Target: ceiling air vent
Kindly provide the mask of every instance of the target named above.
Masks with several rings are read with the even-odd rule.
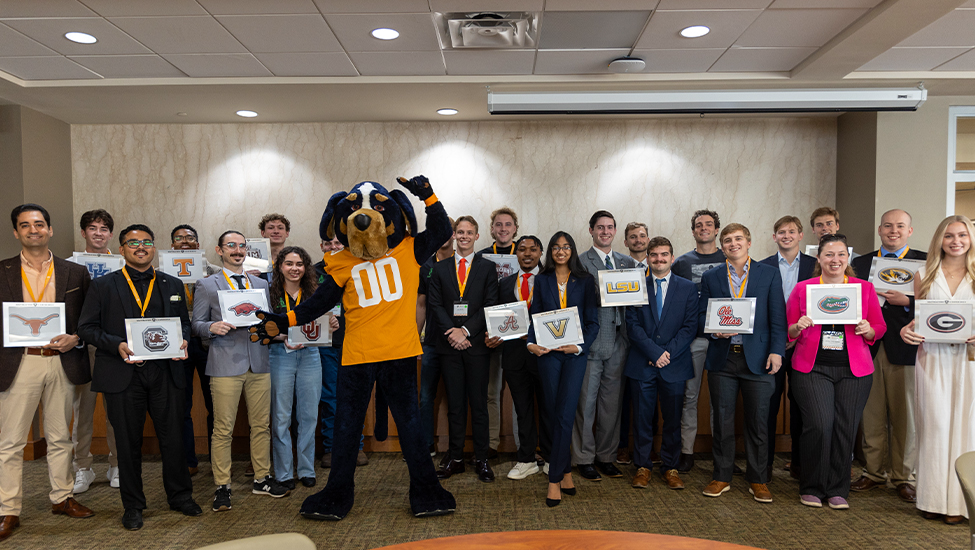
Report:
[[[441,32],[444,49],[478,48],[483,49],[518,49],[535,47],[538,33],[538,17],[536,13],[518,12],[499,13],[493,12],[479,12],[477,13],[453,13],[435,14]]]

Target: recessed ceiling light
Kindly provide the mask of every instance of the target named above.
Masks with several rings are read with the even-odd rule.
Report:
[[[248,110],[239,110],[235,112],[239,116],[249,118],[257,117],[258,113],[254,111]]]
[[[378,39],[383,40],[392,40],[397,38],[400,34],[399,32],[393,29],[389,28],[378,28],[371,31],[372,36]]]
[[[69,32],[64,35],[68,40],[78,43],[85,44],[92,44],[98,41],[94,36],[89,34],[80,32]]]
[[[448,108],[437,109],[438,114],[447,116],[451,115],[455,115],[458,113],[458,109]]]
[[[685,28],[680,31],[680,35],[686,38],[696,38],[701,37],[706,35],[710,32],[710,28],[706,26],[698,25],[690,26]]]

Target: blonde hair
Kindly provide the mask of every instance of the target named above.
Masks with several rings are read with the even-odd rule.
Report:
[[[929,246],[927,259],[925,267],[925,276],[921,281],[917,299],[926,299],[930,289],[940,270],[944,255],[943,240],[948,226],[954,223],[964,223],[971,239],[975,239],[975,227],[968,217],[961,215],[947,216],[939,225],[935,231]],[[975,246],[971,246],[966,254],[966,272],[972,280],[972,287],[975,292]]]

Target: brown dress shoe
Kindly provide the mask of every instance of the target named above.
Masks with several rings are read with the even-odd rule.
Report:
[[[188,467],[188,472],[191,477],[199,473],[199,468],[197,467]]]
[[[936,513],[932,512],[922,511],[921,514],[924,519],[931,520],[936,520],[944,518],[944,514]]]
[[[703,491],[703,495],[711,497],[717,497],[726,492],[730,490],[730,483],[714,480],[712,480],[706,487]]]
[[[915,488],[908,483],[902,483],[897,486],[897,492],[899,497],[904,501],[912,503],[916,503],[916,493]]]
[[[943,520],[945,524],[950,525],[958,525],[964,522],[965,520],[964,516],[957,516],[945,515]]]
[[[642,467],[637,470],[637,472],[632,481],[632,487],[640,489],[647,488],[650,480],[651,473],[649,469],[644,467]]]
[[[851,484],[850,488],[852,491],[861,492],[869,490],[881,485],[880,483],[876,482],[865,476],[861,476],[860,478]]]
[[[765,484],[751,483],[749,491],[754,497],[754,500],[761,503],[770,503],[773,501],[771,493]]]
[[[670,489],[679,490],[684,488],[684,482],[680,479],[678,471],[674,468],[663,473],[662,478],[667,484]]]
[[[66,515],[73,518],[88,518],[96,515],[93,511],[82,505],[72,497],[69,497],[60,503],[52,505],[52,514],[59,515]]]
[[[10,536],[15,528],[19,527],[20,524],[18,516],[9,515],[0,517],[0,540],[4,540]]]
[[[244,472],[245,476],[250,477],[254,477],[255,475],[253,464],[249,462]]]
[[[616,463],[623,465],[631,464],[632,461],[630,452],[628,448],[624,447],[625,448],[619,448],[617,454]]]

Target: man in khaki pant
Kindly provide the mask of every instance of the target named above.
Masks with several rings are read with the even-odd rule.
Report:
[[[49,344],[39,347],[0,347],[0,540],[8,538],[19,525],[23,494],[23,454],[32,420],[39,403],[43,403],[44,424],[51,491],[52,513],[77,518],[92,517],[94,513],[74,500],[71,464],[72,446],[69,427],[75,385],[88,383],[91,379],[88,357],[76,333],[79,315],[90,281],[87,269],[55,257],[47,247],[53,233],[48,212],[37,204],[25,204],[15,208],[11,214],[15,237],[22,243],[22,250],[19,255],[0,262],[0,302],[65,303],[65,333],[53,337]],[[10,325],[10,333],[23,332],[19,326]],[[0,318],[0,330],[7,320]],[[33,328],[32,324],[25,322],[26,327]]]

